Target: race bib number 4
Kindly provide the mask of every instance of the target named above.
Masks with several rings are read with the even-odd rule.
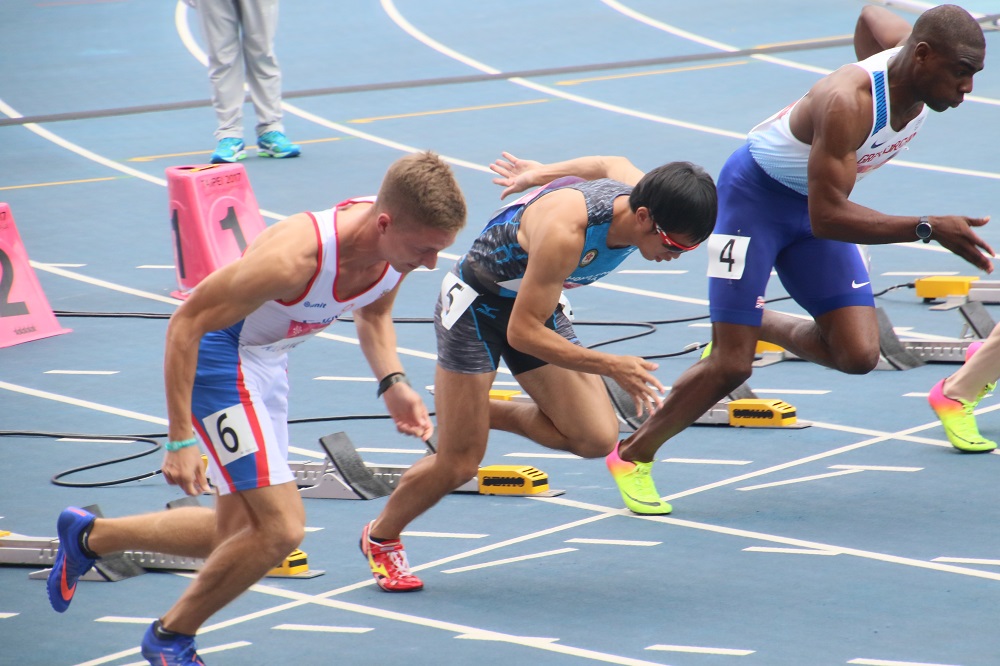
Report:
[[[202,422],[220,462],[223,467],[241,458],[258,452],[258,447],[254,437],[252,428],[243,405],[237,404],[205,417]]]
[[[442,324],[446,330],[450,330],[456,321],[473,302],[478,295],[476,291],[453,273],[449,272],[445,275],[441,287],[441,312]]]
[[[712,234],[709,238],[707,244],[708,265],[707,276],[711,277],[737,280],[741,278],[745,267],[747,251],[750,241],[750,237],[719,234]]]

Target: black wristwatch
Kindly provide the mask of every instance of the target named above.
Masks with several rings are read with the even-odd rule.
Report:
[[[927,216],[921,216],[915,228],[915,232],[918,238],[925,243],[929,243],[930,242],[933,231],[932,225],[931,225]]]

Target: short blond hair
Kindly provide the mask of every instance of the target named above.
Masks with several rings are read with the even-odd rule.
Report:
[[[413,224],[448,231],[460,231],[465,225],[467,212],[464,197],[448,164],[433,152],[427,151],[405,156],[394,162],[387,171],[377,197],[378,205],[404,225]]]

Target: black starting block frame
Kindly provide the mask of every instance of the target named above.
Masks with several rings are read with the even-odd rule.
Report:
[[[326,461],[290,462],[301,496],[305,498],[367,500],[388,496],[396,487],[409,465],[375,464],[365,462],[346,433],[338,432],[320,438],[319,442],[326,455]],[[465,492],[478,493],[478,478],[473,478],[452,492]],[[425,442],[426,450],[425,455],[436,453],[436,441],[433,436]]]

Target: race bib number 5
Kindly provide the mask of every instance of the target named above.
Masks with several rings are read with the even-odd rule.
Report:
[[[249,420],[243,405],[237,404],[205,417],[202,422],[211,442],[220,464],[225,466],[243,457],[256,453],[258,449]]]
[[[445,275],[441,287],[441,314],[442,324],[446,330],[450,330],[458,319],[473,302],[478,295],[476,291],[453,273],[449,272]]]
[[[741,278],[745,267],[747,251],[750,241],[750,237],[719,234],[712,234],[709,238],[707,244],[708,265],[707,276],[711,277],[737,280]]]

